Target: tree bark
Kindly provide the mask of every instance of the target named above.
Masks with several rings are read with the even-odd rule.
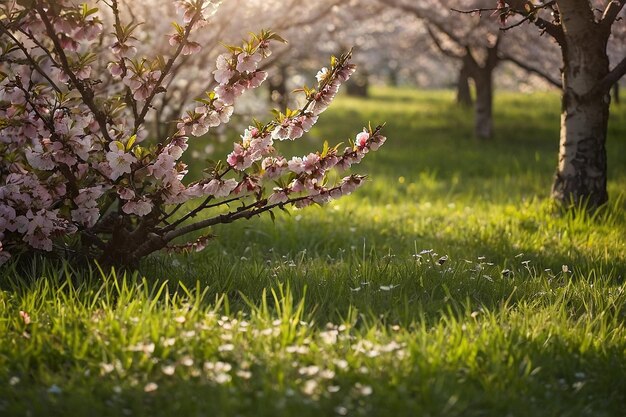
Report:
[[[476,88],[475,119],[475,133],[478,138],[483,139],[490,139],[493,134],[493,78],[492,80],[493,70],[489,68],[481,68],[481,70],[475,74],[473,78],[475,82]]]
[[[470,83],[470,71],[468,67],[469,65],[467,55],[462,61],[462,66],[459,72],[459,76],[457,86],[457,104],[463,107],[468,107],[468,108],[473,106],[473,99],[471,94]]]
[[[552,190],[552,194],[555,199],[566,206],[577,205],[586,205],[590,208],[598,207],[608,201],[607,186],[607,164],[606,143],[610,102],[610,90],[597,92],[594,88],[598,82],[609,74],[609,59],[607,53],[608,36],[597,24],[586,0],[563,0],[559,4],[563,22],[564,35],[563,54],[563,91],[560,146],[558,166]]]
[[[479,63],[473,55],[469,47],[466,48],[466,55],[464,58],[464,65],[467,65],[470,76],[474,81],[476,89],[475,118],[475,134],[478,139],[490,139],[493,135],[493,73],[500,61],[498,51],[502,37],[499,36],[494,46],[487,48],[484,63]]]

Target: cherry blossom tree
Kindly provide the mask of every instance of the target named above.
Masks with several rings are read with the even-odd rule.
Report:
[[[592,208],[600,206],[608,200],[607,185],[607,159],[606,146],[611,89],[626,73],[626,54],[613,55],[613,63],[609,56],[610,44],[613,32],[619,33],[624,30],[624,8],[626,0],[601,1],[575,0],[556,0],[537,3],[529,1],[510,1],[498,0],[495,9],[506,30],[527,24],[532,24],[555,40],[561,51],[563,96],[559,161],[552,191],[553,198],[566,205],[587,205]]]
[[[493,111],[494,73],[501,63],[509,62],[529,72],[541,77],[549,83],[561,87],[555,72],[559,70],[552,61],[540,60],[535,58],[553,46],[543,38],[529,43],[524,33],[502,33],[496,19],[467,20],[459,18],[459,14],[451,9],[461,7],[472,9],[491,5],[491,0],[476,0],[460,2],[456,0],[427,0],[416,2],[405,0],[377,0],[381,3],[397,8],[413,15],[425,24],[433,42],[442,54],[459,62],[458,101],[468,105],[472,103],[468,81],[473,79],[476,91],[475,114],[475,134],[478,138],[487,139],[493,136]],[[539,65],[530,62],[539,62],[544,65]]]
[[[230,122],[235,104],[245,92],[259,87],[268,76],[262,67],[272,53],[272,46],[285,41],[273,31],[262,31],[240,45],[230,46],[217,57],[214,71],[207,68],[197,74],[205,85],[215,85],[200,96],[195,105],[177,117],[174,132],[164,137],[152,135],[147,120],[163,106],[162,98],[173,84],[181,61],[208,46],[193,35],[210,29],[219,3],[211,0],[179,0],[175,2],[180,17],[166,37],[169,48],[162,53],[143,49],[140,22],[116,0],[102,1],[108,8],[105,13],[90,5],[66,0],[15,0],[0,5],[0,60],[3,64],[0,76],[0,263],[12,256],[35,250],[96,259],[107,264],[127,266],[158,250],[183,251],[203,249],[211,237],[206,231],[210,226],[248,218],[292,206],[303,208],[312,204],[322,204],[351,193],[365,181],[365,177],[354,174],[332,183],[327,175],[331,169],[345,170],[385,143],[380,127],[363,129],[346,147],[324,145],[324,150],[289,159],[276,151],[277,142],[298,139],[309,131],[356,69],[349,52],[331,59],[330,65],[318,72],[315,87],[302,87],[303,103],[298,109],[287,109],[266,122],[255,122],[245,130],[226,159],[205,168],[205,178],[186,184],[187,165],[181,161],[191,139]],[[184,240],[191,233],[205,230],[204,235],[194,240]]]

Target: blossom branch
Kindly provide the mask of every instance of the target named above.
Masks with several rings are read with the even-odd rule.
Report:
[[[7,29],[4,23],[0,22],[0,29],[2,33],[8,36],[13,40],[15,45],[20,49],[26,58],[29,62],[31,67],[47,80],[51,87],[58,93],[62,91],[56,84],[40,66],[37,62],[28,51],[26,47]]]
[[[200,17],[202,12],[199,7],[192,19],[188,24],[185,29],[183,40],[178,46],[174,54],[167,62],[162,71],[161,75],[155,84],[152,91],[146,100],[143,107],[135,121],[134,131],[136,134],[140,126],[143,123],[148,112],[151,107],[151,104],[154,98],[160,91],[162,83],[169,74],[175,62],[182,52],[185,46],[193,27]]]
[[[95,95],[92,89],[86,84],[79,80],[70,67],[68,59],[60,43],[55,30],[42,4],[37,0],[35,3],[35,7],[46,29],[47,36],[52,40],[55,51],[59,57],[63,69],[71,81],[72,85],[78,90],[84,102],[92,112],[100,127],[100,131],[104,138],[109,142],[112,140],[108,132],[106,115],[99,109],[94,100]]]

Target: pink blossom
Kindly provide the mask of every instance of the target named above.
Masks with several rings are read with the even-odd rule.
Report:
[[[52,153],[44,151],[43,147],[41,143],[37,143],[31,148],[27,148],[25,151],[25,155],[28,162],[33,168],[40,170],[49,171],[55,169],[56,165],[52,157]]]
[[[234,151],[229,154],[227,158],[227,163],[233,168],[237,170],[242,171],[248,168],[253,164],[254,160],[253,155],[241,146],[240,144],[236,143],[234,146]]]
[[[288,163],[286,159],[282,157],[269,157],[264,159],[262,163],[262,167],[265,172],[265,176],[269,179],[279,178],[288,168]]]
[[[129,201],[122,206],[122,211],[127,214],[134,214],[141,217],[145,216],[151,213],[153,205],[147,198],[144,197],[138,200],[133,200]]]
[[[54,160],[58,163],[64,164],[70,167],[74,166],[77,162],[77,160],[73,155],[69,153],[64,150],[61,150],[54,152],[53,157],[54,155]]]
[[[305,132],[309,132],[312,127],[316,124],[318,120],[318,116],[315,116],[310,113],[306,113],[298,118],[298,122],[302,128]]]
[[[321,205],[329,203],[332,199],[332,198],[329,192],[325,191],[323,191],[318,194],[311,196],[311,200],[316,203]]]
[[[317,168],[318,170],[318,165],[320,161],[320,157],[319,155],[314,153],[311,153],[304,158],[303,157],[302,163],[302,167],[304,171],[308,174],[312,174]]]
[[[148,168],[149,173],[158,179],[162,179],[164,183],[168,184],[174,182],[177,178],[177,172],[175,169],[176,163],[176,159],[171,155],[167,153],[161,153],[157,158],[157,160],[151,165]]]
[[[48,251],[52,251],[52,244],[51,235],[55,232],[64,229],[63,222],[57,216],[58,210],[47,211],[42,209],[34,213],[30,209],[25,216],[19,216],[20,226],[18,230],[24,235],[22,239],[33,248]]]
[[[234,190],[234,194],[255,193],[261,191],[261,186],[258,179],[254,177],[248,176],[243,179],[237,186]]]
[[[88,228],[93,227],[99,219],[100,215],[99,209],[96,207],[89,208],[79,208],[71,211],[71,220],[79,224]]]
[[[298,201],[294,203],[295,208],[300,209],[302,209],[311,205],[314,202],[309,198],[305,198],[307,199],[298,200]]]
[[[134,199],[136,194],[135,193],[132,189],[124,187],[120,187],[117,192],[118,192],[119,197],[123,200],[130,200]]]
[[[79,46],[78,42],[70,37],[62,33],[60,33],[58,37],[59,38],[59,42],[61,46],[64,50],[66,50],[74,52],[78,51]]]
[[[120,44],[119,42],[115,42],[111,49],[112,53],[118,58],[130,58],[134,57],[137,52],[137,47],[127,44]]]
[[[282,123],[273,130],[272,134],[272,138],[276,140],[286,140],[290,138],[290,123],[291,121],[289,119],[285,119]]]
[[[103,27],[101,23],[93,21],[89,21],[82,25],[74,34],[74,38],[80,42],[84,41],[89,42],[93,41],[102,33]]]
[[[288,163],[288,167],[290,171],[296,174],[300,174],[304,172],[305,169],[303,159],[299,157],[293,157]]]
[[[181,50],[182,54],[183,55],[187,56],[192,54],[197,53],[201,50],[201,46],[199,43],[191,41],[187,41],[183,47],[182,52]]]
[[[324,67],[317,73],[316,78],[318,82],[318,83],[322,83],[323,81],[327,79],[330,74],[330,72],[328,68],[326,67]]]
[[[206,195],[212,195],[217,198],[221,198],[229,196],[236,187],[237,187],[238,183],[236,180],[232,179],[225,180],[213,179],[207,184],[203,187],[203,193]]]
[[[165,151],[170,155],[177,161],[187,149],[189,147],[187,142],[188,138],[184,136],[177,136],[172,139],[170,143],[166,146]]]
[[[262,85],[262,83],[268,78],[268,73],[260,70],[255,72],[248,78],[247,82],[241,79],[240,83],[247,89],[253,89],[257,88]]]
[[[218,56],[216,63],[217,69],[213,72],[215,80],[220,84],[228,84],[233,76],[236,74],[229,59],[229,55],[223,54]]]
[[[347,65],[339,70],[337,74],[337,79],[342,83],[344,83],[349,80],[356,70],[356,65],[352,64],[347,64]]]
[[[356,136],[355,145],[356,148],[361,151],[367,152],[367,147],[370,136],[369,132],[366,130],[362,130],[364,131],[360,133]]]
[[[255,54],[249,55],[243,52],[238,55],[237,60],[237,64],[236,69],[240,72],[249,72],[251,73],[257,70],[259,62],[261,61],[262,57],[260,54]]]
[[[115,145],[111,145],[111,151],[107,152],[106,157],[107,160],[111,169],[111,173],[109,174],[109,178],[114,181],[124,174],[132,172],[131,165],[136,162],[136,158],[132,155],[123,151],[118,149]]]
[[[271,205],[287,202],[289,199],[287,192],[283,189],[279,188],[274,188],[274,193],[269,196],[268,200],[268,204]]]
[[[221,84],[216,87],[215,91],[221,101],[227,106],[234,104],[235,100],[242,95],[244,91],[244,87],[239,84],[231,85],[227,85]]]
[[[234,112],[234,107],[231,105],[229,105],[218,99],[214,104],[217,112],[219,116],[221,123],[225,124],[229,122]]]
[[[175,46],[179,44],[183,41],[183,37],[180,33],[176,33],[171,35],[168,37],[168,42],[170,45],[171,46]]]
[[[15,221],[16,217],[16,212],[14,208],[8,205],[4,204],[0,204],[0,233],[2,233],[6,230],[15,231],[16,227]]]
[[[377,135],[376,135],[371,138],[370,149],[373,151],[377,151],[381,145],[382,146],[386,141],[386,137],[383,136],[379,134]]]

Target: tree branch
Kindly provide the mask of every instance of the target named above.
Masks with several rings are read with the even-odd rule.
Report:
[[[59,93],[62,91],[56,84],[40,66],[30,54],[26,48],[5,26],[1,21],[0,24],[0,29],[15,42],[15,44],[22,52],[26,58],[29,62],[31,67],[34,69],[48,81],[53,89]]]
[[[560,89],[562,88],[562,82],[558,81],[547,74],[540,69],[532,66],[523,61],[519,60],[512,56],[500,53],[499,59],[510,62],[529,73],[536,75],[540,77],[552,85]]]
[[[168,61],[163,69],[160,77],[157,81],[150,95],[147,97],[143,107],[138,117],[135,121],[134,132],[138,132],[139,126],[143,123],[148,112],[151,106],[152,101],[156,95],[159,92],[163,82],[170,72],[175,62],[180,55],[188,40],[190,34],[193,27],[200,17],[202,10],[198,10],[186,28],[184,35],[173,56]]]
[[[607,94],[610,90],[626,73],[626,56],[616,66],[613,70],[612,70],[601,80],[596,85],[589,93],[589,95],[603,94]]]
[[[600,21],[600,25],[606,30],[610,31],[613,24],[617,18],[619,14],[626,4],[626,0],[613,0],[608,4]]]
[[[456,52],[450,49],[444,47],[441,41],[434,32],[431,26],[427,24],[426,27],[428,33],[431,39],[439,51],[443,54],[449,57],[457,59],[463,59],[465,55]]]
[[[41,3],[35,2],[35,8],[39,14],[46,29],[47,34],[53,42],[55,51],[60,59],[63,71],[65,71],[74,87],[79,91],[84,102],[94,115],[94,117],[98,123],[101,132],[103,136],[108,142],[112,141],[107,128],[106,115],[96,106],[94,99],[94,93],[92,89],[77,78],[71,69],[69,61],[57,36],[56,32]]]

